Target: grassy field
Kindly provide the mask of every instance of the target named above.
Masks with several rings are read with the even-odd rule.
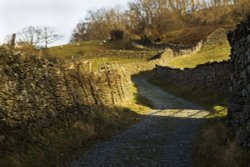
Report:
[[[105,50],[105,47],[100,45],[101,41],[99,40],[90,40],[92,41],[88,41],[76,43],[70,43],[65,45],[59,46],[57,46],[49,48],[48,52],[50,57],[56,57],[62,59],[70,59],[73,57],[75,58],[82,57],[85,55],[94,55],[98,53],[99,52],[103,52],[101,51]]]
[[[124,40],[108,41],[96,40],[92,40],[90,41],[70,43],[65,45],[52,47],[48,50],[50,56],[53,57],[57,57],[63,59],[71,59],[72,57],[76,58],[80,57],[87,58],[104,57],[106,53],[106,57],[115,56],[119,56],[120,51],[121,53],[121,57],[127,56],[128,58],[128,55],[123,55],[129,53],[128,51],[133,52],[131,51],[137,52],[142,51],[142,50],[134,48],[131,41],[129,40]]]
[[[93,71],[97,70],[105,64],[115,63],[121,65],[125,64],[138,63],[146,63],[149,58],[154,56],[154,55],[158,54],[158,50],[140,50],[130,47],[131,42],[125,40],[115,41],[109,41],[102,45],[99,44],[103,41],[89,41],[78,43],[74,43],[61,46],[53,47],[48,50],[49,55],[48,58],[53,60],[53,58],[59,58],[63,62],[70,62],[72,58],[78,60],[91,62]]]

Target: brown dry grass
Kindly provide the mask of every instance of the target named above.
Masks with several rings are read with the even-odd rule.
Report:
[[[250,158],[250,154],[245,150],[236,144],[231,130],[228,126],[227,128],[226,124],[222,121],[211,120],[207,125],[202,132],[197,144],[195,145],[194,154],[194,167],[247,167],[249,166]]]
[[[206,40],[207,36],[219,28],[224,28],[227,30],[231,30],[235,27],[231,25],[226,25],[228,26],[207,26],[191,27],[184,29],[176,31],[169,32],[165,34],[162,35],[163,42],[171,43],[176,44],[190,45],[194,45],[200,41],[203,40],[203,41]]]

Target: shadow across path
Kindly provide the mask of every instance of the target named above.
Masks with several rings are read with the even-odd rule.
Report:
[[[132,79],[137,86],[140,94],[150,100],[155,107],[150,114],[147,114],[142,122],[133,125],[126,131],[108,141],[94,147],[83,155],[81,158],[72,162],[70,166],[79,167],[108,167],[112,166],[117,167],[140,167],[138,166],[147,167],[192,167],[192,161],[191,156],[192,150],[192,146],[198,134],[200,128],[206,120],[206,116],[210,113],[205,111],[203,107],[172,95],[165,92],[162,89],[147,82],[147,79],[151,76],[145,75]]]

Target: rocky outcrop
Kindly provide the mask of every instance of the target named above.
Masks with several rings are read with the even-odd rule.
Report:
[[[232,74],[230,86],[231,92],[231,96],[229,104],[229,112],[228,116],[230,125],[232,126],[235,132],[236,140],[242,145],[250,149],[250,48],[250,15],[247,20],[238,25],[236,30],[230,33],[229,33],[228,37],[232,48],[231,52]]]

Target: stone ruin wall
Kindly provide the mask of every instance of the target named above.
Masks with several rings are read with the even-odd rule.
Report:
[[[155,78],[159,79],[166,82],[167,83],[178,85],[193,86],[204,88],[212,90],[217,89],[223,92],[227,92],[229,91],[230,71],[230,66],[231,66],[229,62],[215,62],[213,63],[200,65],[195,68],[191,69],[174,69],[167,67],[157,66],[155,69]]]
[[[228,37],[232,48],[231,51],[232,74],[230,86],[231,96],[229,104],[229,113],[228,118],[230,124],[234,130],[236,139],[241,145],[250,149],[250,16],[244,21],[238,25],[236,30],[230,33],[229,33]]]
[[[15,132],[15,134],[22,133],[22,129],[26,129],[47,126],[55,120],[66,120],[70,119],[72,115],[78,115],[83,116],[95,106],[103,107],[104,111],[106,107],[110,107],[123,102],[131,98],[131,83],[130,76],[121,68],[114,65],[107,66],[103,69],[96,73],[88,72],[89,68],[87,65],[80,62],[72,62],[70,68],[64,66],[59,63],[54,63],[50,62],[45,59],[39,59],[35,57],[28,57],[24,58],[20,55],[15,55],[11,52],[4,49],[0,48],[0,131],[0,146],[11,132]]]

